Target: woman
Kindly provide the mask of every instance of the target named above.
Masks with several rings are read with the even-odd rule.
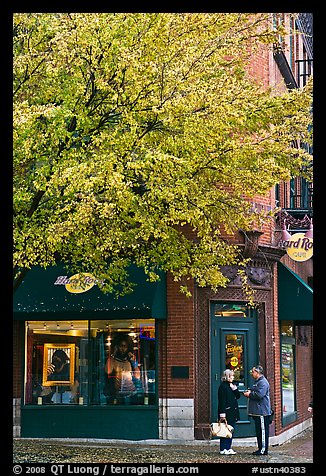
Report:
[[[51,363],[48,368],[48,381],[54,381],[55,386],[49,388],[45,388],[40,395],[48,398],[43,400],[48,402],[51,396],[51,402],[56,403],[70,403],[72,398],[71,390],[70,385],[65,385],[65,383],[69,383],[70,379],[70,360],[68,356],[65,351],[61,349],[57,349],[53,354]],[[49,395],[49,390],[52,392]]]
[[[133,347],[132,339],[124,334],[119,336],[113,345],[113,352],[107,361],[105,368],[110,384],[110,396],[113,397],[113,403],[131,403],[130,398],[135,396],[137,392],[135,381],[140,379],[140,372],[136,358],[132,351]]]
[[[236,422],[240,418],[239,413],[238,400],[240,397],[240,393],[237,387],[233,382],[234,378],[234,370],[226,369],[223,373],[218,391],[218,409],[219,419],[223,421],[226,419],[228,424],[234,426]],[[237,453],[231,448],[232,444],[232,437],[230,438],[220,438],[220,454],[229,455],[233,455]]]
[[[62,350],[58,348],[53,354],[51,363],[48,368],[48,375],[47,379],[53,381],[51,380],[58,381],[68,381],[69,383],[70,377],[70,364],[68,355]]]

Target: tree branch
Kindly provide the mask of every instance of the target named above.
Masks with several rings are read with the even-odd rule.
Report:
[[[18,269],[20,268],[16,267],[14,269],[14,274],[13,289],[14,293],[18,288],[22,282],[29,270],[26,268]]]

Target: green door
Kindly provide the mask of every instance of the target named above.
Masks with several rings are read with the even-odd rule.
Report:
[[[223,371],[227,368],[234,370],[235,376],[234,383],[238,386],[241,396],[238,401],[240,413],[240,419],[237,423],[235,437],[246,437],[255,436],[254,424],[252,419],[248,417],[247,410],[247,398],[243,396],[243,391],[253,383],[252,377],[250,375],[250,369],[257,364],[257,317],[255,311],[246,307],[243,303],[229,303],[225,302],[212,304],[211,313],[211,411],[212,421],[218,420],[218,388],[221,382],[221,378]]]

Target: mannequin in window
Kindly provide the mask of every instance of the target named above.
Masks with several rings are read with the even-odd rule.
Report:
[[[140,382],[140,370],[133,351],[133,343],[131,338],[126,333],[118,336],[113,340],[113,351],[106,362],[105,371],[108,377],[108,392],[111,403],[134,403],[137,393],[137,382]]]

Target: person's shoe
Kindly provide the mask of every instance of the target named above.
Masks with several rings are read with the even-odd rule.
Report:
[[[224,454],[228,454],[228,450],[224,449],[225,450],[222,450],[221,449],[220,454],[226,455]]]
[[[227,449],[227,454],[231,455],[235,455],[236,453],[232,448],[228,450]]]
[[[261,450],[258,450],[254,452],[253,451],[252,455],[262,456],[263,455],[268,455],[268,452],[261,452]]]

